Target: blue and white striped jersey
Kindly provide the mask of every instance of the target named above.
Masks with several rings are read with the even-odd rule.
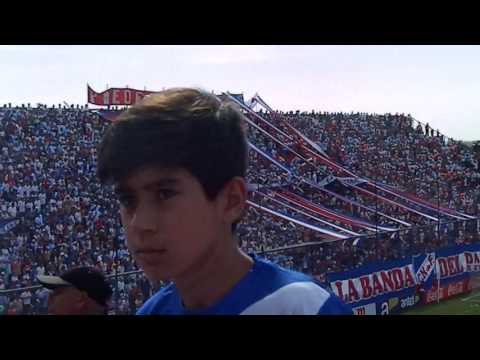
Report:
[[[193,311],[186,309],[183,305],[179,294],[174,283],[167,286],[159,291],[146,302],[138,311],[137,315],[349,315],[353,314],[351,308],[343,303],[336,295],[326,290],[313,278],[304,274],[288,270],[251,254],[254,261],[253,267],[237,285],[225,296],[215,304],[205,309]]]

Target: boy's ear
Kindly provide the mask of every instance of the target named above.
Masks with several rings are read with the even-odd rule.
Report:
[[[240,177],[235,177],[229,180],[222,190],[222,194],[223,199],[222,204],[222,208],[224,219],[227,222],[231,224],[240,220],[244,212],[245,207],[248,193],[247,192],[247,186],[244,178]]]

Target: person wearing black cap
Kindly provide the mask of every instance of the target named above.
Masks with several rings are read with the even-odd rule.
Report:
[[[79,267],[66,272],[59,276],[51,276],[41,275],[37,277],[38,281],[46,288],[54,291],[49,295],[48,306],[48,313],[54,315],[106,315],[108,310],[108,305],[113,292],[110,286],[103,275],[95,269],[84,267]]]

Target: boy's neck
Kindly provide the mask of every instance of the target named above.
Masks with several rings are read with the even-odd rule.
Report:
[[[210,307],[220,300],[246,275],[253,265],[253,260],[239,249],[234,238],[229,239],[224,239],[226,244],[233,244],[226,249],[217,247],[211,255],[200,265],[186,276],[174,279],[175,284],[180,294],[183,304],[188,310],[203,309]]]

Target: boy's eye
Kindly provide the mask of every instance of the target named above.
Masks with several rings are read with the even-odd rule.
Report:
[[[172,197],[177,194],[177,192],[169,189],[160,189],[156,191],[156,196],[157,200],[166,200]]]

